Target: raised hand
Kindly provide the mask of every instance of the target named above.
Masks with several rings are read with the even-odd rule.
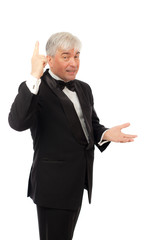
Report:
[[[37,41],[35,45],[34,51],[33,54],[31,61],[32,65],[31,76],[32,74],[35,78],[40,79],[43,74],[44,70],[45,65],[46,67],[47,61],[47,60],[45,56],[43,55],[39,55],[39,42]]]
[[[113,127],[106,131],[103,137],[103,140],[106,140],[116,142],[124,143],[128,142],[132,142],[135,140],[133,139],[137,137],[137,135],[135,135],[125,134],[121,132],[122,129],[130,126],[130,123],[127,123]]]

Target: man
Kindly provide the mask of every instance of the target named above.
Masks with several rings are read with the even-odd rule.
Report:
[[[9,117],[10,126],[17,131],[22,131],[30,128],[33,140],[34,148],[34,156],[29,179],[28,194],[33,200],[37,206],[40,237],[41,240],[71,240],[80,210],[84,188],[88,191],[89,202],[91,202],[93,164],[94,156],[94,144],[101,150],[99,151],[104,151],[111,141],[118,142],[132,142],[136,136],[122,133],[121,130],[129,125],[128,123],[108,129],[101,125],[94,109],[92,92],[88,84],[75,79],[77,73],[79,69],[79,59],[81,44],[78,38],[69,33],[60,32],[52,35],[48,41],[46,47],[47,56],[39,55],[39,42],[36,43],[32,59],[32,69],[30,79],[20,85],[19,92],[12,105]],[[48,62],[49,68],[44,73],[44,68]]]

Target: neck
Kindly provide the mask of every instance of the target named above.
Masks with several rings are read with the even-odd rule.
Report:
[[[64,80],[59,77],[52,72],[53,71],[49,69],[49,73],[54,79],[64,81]]]

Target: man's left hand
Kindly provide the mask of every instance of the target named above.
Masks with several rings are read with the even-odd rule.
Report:
[[[133,139],[137,137],[137,135],[135,135],[125,134],[121,132],[122,129],[130,126],[130,123],[124,123],[126,124],[119,125],[111,128],[106,131],[103,137],[103,140],[111,141],[116,142],[124,143],[128,142],[132,142],[135,140]]]

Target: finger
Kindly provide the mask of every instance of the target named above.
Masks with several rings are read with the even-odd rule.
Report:
[[[124,134],[123,137],[128,138],[136,138],[138,136],[136,135]]]
[[[39,42],[37,41],[35,45],[34,51],[33,53],[34,57],[35,55],[39,55]]]
[[[46,58],[41,58],[42,63],[45,63],[43,64],[47,63],[47,62]]]
[[[47,61],[45,61],[43,65],[44,69],[46,67],[47,63]]]
[[[126,128],[130,126],[130,123],[124,123],[126,124],[119,125],[120,129]]]
[[[45,59],[47,62],[47,60],[45,56],[46,55],[40,55],[39,56],[41,59]]]
[[[128,139],[126,138],[122,140],[119,142],[121,143],[134,142],[134,139]]]
[[[46,62],[43,66],[45,68],[47,64]]]

